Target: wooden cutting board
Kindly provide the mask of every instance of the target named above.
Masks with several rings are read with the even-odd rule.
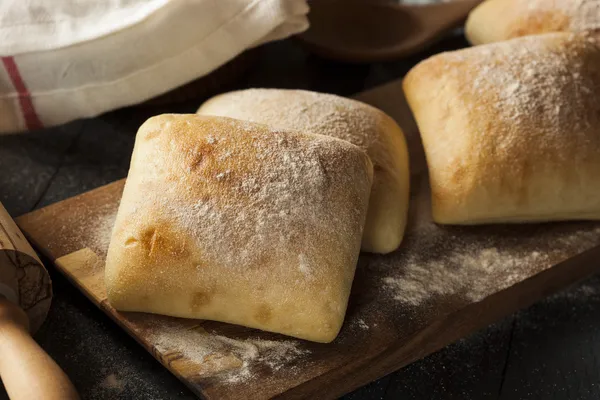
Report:
[[[355,96],[391,114],[405,130],[411,151],[412,199],[408,232],[401,249],[388,256],[361,255],[345,324],[339,337],[332,344],[315,344],[237,326],[208,321],[178,319],[147,314],[117,312],[107,303],[103,278],[104,260],[124,181],[114,183],[23,216],[17,220],[21,228],[36,246],[93,302],[111,317],[164,365],[196,393],[208,399],[334,398],[413,362],[541,298],[591,275],[600,269],[600,223],[583,222],[481,227],[440,227],[431,222],[426,168],[417,130],[403,98],[400,80]]]

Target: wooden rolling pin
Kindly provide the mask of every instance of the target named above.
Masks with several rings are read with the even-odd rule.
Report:
[[[48,313],[52,296],[52,288],[49,276],[38,257],[0,202],[0,377],[11,400],[70,400],[79,398],[71,382],[60,368],[29,335],[40,327]]]

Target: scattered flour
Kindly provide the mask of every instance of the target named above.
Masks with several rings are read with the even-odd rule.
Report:
[[[526,254],[517,256],[511,251],[500,251],[495,248],[482,248],[473,253],[464,253],[462,249],[457,249],[442,259],[434,259],[421,263],[412,258],[408,260],[404,269],[404,273],[399,277],[384,277],[384,282],[387,287],[393,290],[394,299],[410,305],[418,305],[434,296],[462,294],[472,301],[478,301],[490,294],[508,287],[520,281],[530,273],[531,263],[543,261],[548,257],[536,251]]]
[[[599,278],[595,277],[582,284],[573,288],[567,289],[557,293],[550,297],[545,301],[550,302],[561,302],[566,299],[573,302],[578,302],[585,303],[589,302],[593,299],[600,295],[600,287],[598,284],[598,279]]]
[[[370,328],[369,326],[363,319],[359,318],[355,320],[355,324],[360,328],[364,330],[369,330]]]
[[[251,378],[256,368],[267,368],[273,372],[283,368],[292,369],[309,351],[301,348],[301,342],[292,340],[286,340],[236,339],[208,332],[201,327],[183,324],[179,321],[170,322],[166,321],[158,321],[153,323],[149,330],[152,342],[157,350],[169,359],[172,354],[180,355],[186,361],[199,365],[199,375],[203,377],[219,376],[229,383],[241,383]]]
[[[73,216],[77,216],[77,220],[73,221],[69,220],[60,228],[48,247],[52,249],[54,246],[58,246],[63,243],[71,243],[77,245],[81,248],[88,247],[100,255],[105,254],[110,242],[112,230],[116,216],[118,206],[118,202],[113,202],[109,201],[99,205],[95,203],[92,205],[81,202],[75,203],[72,207],[71,212]]]
[[[600,1],[596,0],[527,0],[527,6],[534,17],[543,18],[550,14],[564,15],[569,20],[568,28],[574,31],[578,31],[591,30],[600,28]],[[531,23],[535,27],[535,19]]]
[[[375,262],[379,270],[388,271],[388,275],[382,278],[382,282],[391,297],[398,302],[411,306],[418,306],[432,298],[440,296],[460,296],[471,302],[477,302],[490,295],[513,285],[567,258],[567,253],[582,251],[600,245],[600,227],[592,227],[571,231],[565,226],[565,233],[558,228],[533,233],[509,246],[501,241],[496,243],[503,248],[488,245],[489,238],[476,236],[471,239],[465,239],[451,236],[448,231],[431,223],[417,223],[417,232],[413,232],[415,244],[420,242],[393,259],[380,259]]]
[[[600,87],[600,80],[590,72],[599,60],[596,41],[590,36],[584,38],[580,35],[556,35],[539,41],[536,36],[522,37],[518,42],[508,41],[438,55],[433,58],[435,63],[443,59],[443,79],[456,79],[460,86],[455,96],[462,99],[470,99],[473,95],[478,101],[464,103],[464,112],[474,119],[483,114],[495,116],[495,122],[490,127],[473,132],[473,158],[480,154],[493,154],[498,160],[510,160],[516,169],[527,169],[531,159],[547,159],[552,157],[569,162],[573,170],[578,170],[594,156],[599,142],[594,140],[599,108],[595,95]],[[494,140],[489,139],[488,130],[494,128]],[[523,135],[523,131],[536,134]],[[569,155],[578,155],[568,160]]]

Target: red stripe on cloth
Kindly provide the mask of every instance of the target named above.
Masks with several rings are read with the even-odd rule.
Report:
[[[2,61],[15,89],[18,93],[20,106],[26,125],[29,130],[39,129],[43,127],[43,126],[35,110],[30,93],[25,84],[13,57],[9,57],[1,57]]]

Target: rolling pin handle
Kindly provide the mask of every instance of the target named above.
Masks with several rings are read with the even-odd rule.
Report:
[[[47,400],[75,400],[79,399],[77,392],[67,376],[45,351],[33,340],[29,333],[29,324],[27,316],[21,308],[10,302],[0,295],[0,377],[11,400],[28,400],[32,399]]]

